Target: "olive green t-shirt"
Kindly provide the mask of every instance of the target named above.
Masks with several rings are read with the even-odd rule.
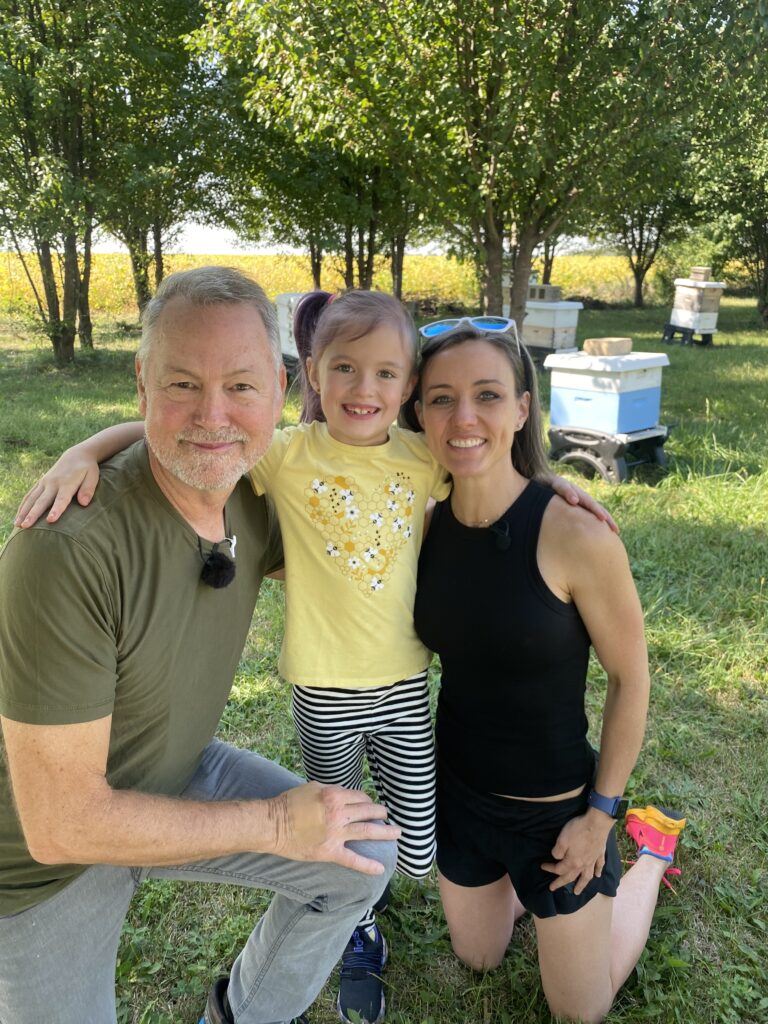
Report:
[[[279,532],[270,504],[255,495],[246,479],[239,483],[226,505],[227,534],[236,534],[236,578],[227,588],[214,589],[200,581],[202,558],[210,549],[163,496],[150,470],[143,440],[104,464],[95,497],[87,509],[72,505],[56,524],[38,523],[34,528],[13,533],[0,555],[0,714],[15,721],[34,724],[67,724],[91,721],[113,715],[106,777],[112,787],[177,796],[190,780],[223,712],[247,635],[262,577],[283,563]],[[0,916],[16,913],[54,894],[84,869],[80,865],[39,865],[29,856],[13,806],[4,753],[0,739]]]

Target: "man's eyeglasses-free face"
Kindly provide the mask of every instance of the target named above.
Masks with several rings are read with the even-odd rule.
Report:
[[[450,318],[432,322],[420,327],[419,332],[423,338],[430,339],[451,332],[465,326],[469,326],[483,332],[508,333],[513,337],[517,348],[518,354],[521,355],[520,344],[516,322],[510,318],[491,316],[478,316],[472,317]]]

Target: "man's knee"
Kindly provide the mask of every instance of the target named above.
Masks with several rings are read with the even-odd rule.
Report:
[[[349,875],[353,876],[349,881],[350,890],[354,888],[356,898],[369,905],[376,901],[383,891],[395,870],[397,863],[397,843],[393,841],[364,841],[350,843],[349,846],[357,853],[369,859],[379,862],[384,868],[383,873],[376,875],[369,875],[353,870],[349,870]]]

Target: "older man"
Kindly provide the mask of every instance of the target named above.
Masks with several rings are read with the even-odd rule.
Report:
[[[115,1020],[114,969],[120,932],[132,893],[146,877],[203,880],[269,888],[277,893],[232,967],[230,979],[213,987],[204,1019],[212,1024],[298,1020],[328,976],[362,910],[378,897],[394,867],[396,829],[381,822],[386,811],[359,792],[304,783],[278,765],[213,739],[247,634],[262,577],[282,564],[279,534],[266,500],[256,497],[241,476],[266,450],[282,407],[285,382],[272,308],[261,289],[246,277],[225,268],[201,268],[168,277],[146,311],[136,370],[146,439],[106,463],[96,497],[87,508],[73,507],[58,521],[13,534],[0,557],[0,711],[5,751],[0,775],[0,1020],[21,1024],[104,1024]]]

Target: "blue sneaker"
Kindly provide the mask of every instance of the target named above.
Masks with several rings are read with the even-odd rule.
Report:
[[[340,988],[337,1000],[337,1009],[340,1019],[348,1024],[354,1024],[349,1016],[350,1010],[356,1013],[355,1024],[359,1021],[368,1024],[378,1024],[384,1017],[385,1007],[382,974],[387,958],[387,945],[376,924],[370,927],[355,929],[342,955],[340,975]]]
[[[227,996],[229,977],[220,977],[214,984],[210,991],[203,1016],[200,1019],[199,1024],[235,1024],[231,1008]],[[304,1013],[292,1019],[291,1024],[309,1024],[309,1019]]]

